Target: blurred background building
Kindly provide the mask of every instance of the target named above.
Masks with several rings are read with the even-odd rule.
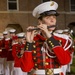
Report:
[[[48,0],[0,0],[0,32],[2,32],[6,29],[5,28],[7,29],[12,28],[16,28],[17,29],[17,33],[18,32],[26,31],[26,27],[28,27],[30,25],[37,25],[37,21],[32,15],[32,10],[39,4],[46,1],[50,1]],[[55,1],[59,4],[58,13],[59,11],[60,15],[61,16],[57,17],[57,27],[58,29],[62,29],[67,28],[67,25],[72,22],[75,22],[75,0],[52,0]]]
[[[30,25],[35,25],[35,26],[37,25],[37,21],[32,15],[32,10],[39,4],[46,1],[50,1],[48,0],[0,0],[0,33],[4,31],[5,30],[7,30],[11,28],[15,28],[17,30],[17,34],[19,32],[23,32],[21,31],[25,32],[26,31],[26,27],[28,27]],[[58,11],[60,14],[57,18],[57,28],[60,29],[64,29],[68,27],[66,26],[73,22],[75,22],[75,0],[52,0],[55,1],[58,3],[59,7],[58,6]],[[72,68],[72,72],[74,72],[75,74],[74,70],[75,72],[75,62],[73,62],[74,66],[73,64],[71,68]]]

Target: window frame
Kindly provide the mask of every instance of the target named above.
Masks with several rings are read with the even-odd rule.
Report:
[[[13,1],[11,1],[7,0],[7,11],[19,11],[19,0]],[[14,3],[14,1],[17,5],[16,9],[9,9],[9,2]]]

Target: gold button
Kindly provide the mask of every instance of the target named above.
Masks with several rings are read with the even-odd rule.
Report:
[[[51,43],[51,41],[48,42]]]
[[[49,75],[49,72],[46,73]]]
[[[53,43],[49,43],[52,45],[53,45]]]
[[[34,65],[37,66],[37,64]]]
[[[51,46],[54,47],[54,45]]]
[[[61,42],[61,40],[58,41]]]
[[[33,44],[33,48],[36,48],[35,44],[34,46]]]
[[[28,50],[28,48],[25,49]]]
[[[47,55],[46,58],[47,59],[48,59]]]
[[[34,61],[36,59],[34,56]]]
[[[36,51],[33,52],[36,53]]]
[[[50,63],[45,63],[45,65],[48,65]]]

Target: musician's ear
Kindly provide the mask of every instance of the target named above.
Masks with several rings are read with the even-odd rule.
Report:
[[[41,24],[42,24],[42,22],[39,18],[38,23]]]

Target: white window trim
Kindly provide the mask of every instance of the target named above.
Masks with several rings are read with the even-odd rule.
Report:
[[[7,11],[19,11],[19,0],[17,0],[17,9],[15,10],[9,10],[8,5],[8,0],[7,1]]]
[[[70,12],[72,12],[71,9],[71,0],[69,0],[69,4]]]

